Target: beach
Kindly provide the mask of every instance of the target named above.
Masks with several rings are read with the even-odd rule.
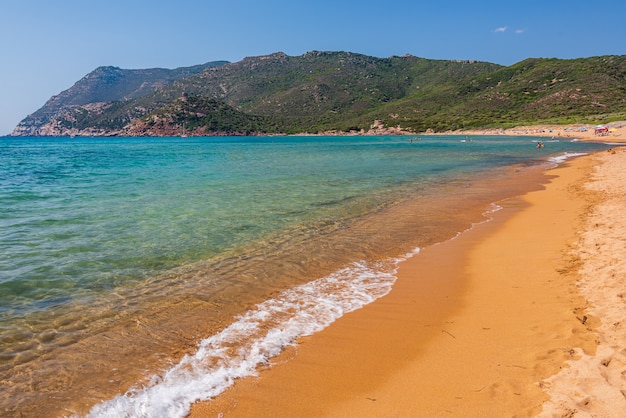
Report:
[[[620,315],[599,310],[583,290],[601,288],[621,294],[613,285],[584,284],[581,266],[595,260],[619,268],[622,229],[610,230],[618,222],[593,220],[611,189],[597,178],[622,178],[620,165],[608,176],[601,170],[622,159],[620,147],[578,139],[563,140],[533,136],[497,134],[467,138],[463,136],[377,137],[188,138],[177,140],[121,138],[104,144],[95,139],[53,138],[39,142],[9,141],[2,151],[11,171],[2,193],[12,215],[1,220],[5,256],[13,260],[0,270],[2,285],[0,411],[2,416],[186,416],[197,399],[210,399],[193,407],[192,416],[365,416],[516,415],[530,416],[587,402],[588,389],[571,389],[596,363],[594,380],[610,369],[613,388],[621,386],[620,343],[598,335],[603,325],[610,324],[604,333],[619,330]],[[580,248],[612,248],[616,261]],[[599,233],[596,238],[581,234],[586,230]]]
[[[195,404],[191,417],[296,416],[360,417],[367,416],[466,416],[619,417],[626,408],[626,334],[625,327],[626,265],[624,261],[626,226],[620,215],[624,208],[626,154],[620,148],[571,160],[547,173],[552,177],[545,189],[502,201],[490,222],[484,222],[446,242],[422,249],[417,255],[400,264],[394,289],[386,296],[343,317],[313,336],[301,338],[254,377],[239,380],[229,389],[211,401]],[[619,142],[625,138],[615,135],[602,139]]]
[[[470,130],[448,131],[440,133],[446,135],[479,135],[532,136],[552,138],[588,140],[586,141],[624,142],[626,135],[626,121],[616,121],[611,123],[595,125],[589,124],[575,124],[559,125],[553,124],[531,125],[526,126],[522,125],[511,128],[499,128]],[[606,130],[595,132],[598,127],[604,127]]]

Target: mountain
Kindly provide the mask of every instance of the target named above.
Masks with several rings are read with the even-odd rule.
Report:
[[[440,131],[454,129],[492,127],[542,122],[598,122],[623,117],[626,106],[626,56],[605,56],[570,60],[550,59],[528,59],[510,66],[473,61],[430,60],[409,55],[378,58],[347,52],[311,51],[297,58],[281,53],[246,58],[238,62],[213,65],[174,79],[154,81],[151,85],[132,82],[131,72],[155,70],[121,70],[108,67],[94,71],[70,89],[54,97],[43,107],[18,125],[13,135],[179,135],[183,132],[190,135],[345,132],[350,131],[370,132],[383,126],[405,132]],[[116,77],[98,74],[115,74],[115,71],[127,72],[123,82],[106,82]]]
[[[144,118],[133,121],[124,131],[125,136],[174,136],[189,133],[196,135],[249,135],[259,133],[280,132],[272,124],[271,118],[249,115],[237,110],[221,101],[200,96],[188,96],[184,93],[183,96],[151,113],[148,118]]]
[[[46,135],[48,130],[46,125],[58,119],[62,120],[65,115],[72,110],[84,107],[89,108],[97,107],[107,103],[122,102],[135,99],[150,93],[175,81],[198,73],[210,68],[226,64],[228,61],[218,61],[195,66],[172,69],[157,68],[138,70],[128,70],[110,66],[97,68],[77,82],[72,87],[49,99],[45,105],[34,113],[23,120],[16,128],[12,135]]]

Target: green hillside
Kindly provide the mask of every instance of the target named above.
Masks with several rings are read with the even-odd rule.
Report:
[[[399,127],[406,131],[420,132],[430,129],[437,131],[474,128],[501,127],[542,122],[597,122],[624,117],[626,109],[626,56],[606,56],[570,60],[550,59],[528,59],[508,67],[483,62],[432,60],[410,56],[379,58],[347,52],[326,52],[313,51],[295,58],[282,53],[246,58],[239,62],[215,66],[160,86],[155,91],[132,98],[75,107],[64,115],[57,115],[53,123],[62,133],[74,128],[81,134],[172,135],[185,127],[190,134],[263,133],[314,133],[332,130],[368,130],[375,119],[387,126]]]
[[[59,122],[59,129],[63,130],[69,127],[76,129],[89,113],[88,109],[103,108],[113,111],[125,102],[146,95],[175,81],[201,72],[209,68],[226,64],[226,61],[217,61],[195,66],[172,69],[154,68],[150,69],[128,70],[110,66],[97,68],[75,83],[72,87],[49,99],[42,107],[22,121],[15,130],[14,134],[27,135],[40,135],[39,129],[56,121]]]

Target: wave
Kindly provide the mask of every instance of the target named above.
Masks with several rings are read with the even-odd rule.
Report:
[[[587,155],[587,153],[578,153],[566,152],[560,155],[556,156],[554,156],[549,158],[549,161],[558,165],[564,162],[568,159],[576,157],[581,156]]]
[[[310,335],[320,331],[345,314],[358,309],[389,293],[395,281],[398,264],[417,253],[418,248],[404,256],[381,262],[357,262],[328,276],[283,292],[276,297],[257,305],[237,318],[235,322],[220,332],[201,341],[196,352],[186,356],[176,365],[161,375],[154,375],[146,386],[132,389],[122,395],[97,405],[89,412],[88,417],[152,417],[156,416],[183,417],[187,415],[193,402],[214,398],[233,384],[236,379],[256,375],[258,366],[267,364],[287,347],[294,345],[299,337]]]

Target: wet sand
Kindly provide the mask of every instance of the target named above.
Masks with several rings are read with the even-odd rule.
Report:
[[[607,196],[584,185],[597,171],[626,161],[626,155],[621,151],[579,158],[549,173],[557,176],[542,190],[501,202],[503,209],[495,213],[493,221],[481,224],[451,241],[427,248],[401,266],[392,293],[358,311],[350,313],[320,333],[301,339],[296,347],[287,350],[256,378],[243,379],[216,399],[193,406],[191,417],[306,416],[352,417],[375,416],[570,416],[587,413],[613,417],[603,407],[621,408],[625,379],[624,354],[625,338],[620,317],[626,309],[620,305],[607,324],[600,306],[605,298],[596,288],[608,288],[614,299],[624,303],[623,291],[615,288],[620,285],[586,284],[595,280],[597,269],[593,263],[606,264],[583,246],[597,247],[598,242],[584,242],[585,233],[598,228],[594,215]],[[594,384],[599,394],[588,394],[581,372],[594,369],[601,378],[608,358],[612,378]],[[626,236],[625,226],[610,249],[610,256],[621,261],[625,247],[618,237]],[[607,275],[624,279],[624,263],[614,262]],[[624,183],[626,170],[614,168],[610,180]],[[608,182],[594,186],[602,190],[612,187]],[[603,243],[605,234],[594,235]],[[615,223],[604,225],[611,230]]]

